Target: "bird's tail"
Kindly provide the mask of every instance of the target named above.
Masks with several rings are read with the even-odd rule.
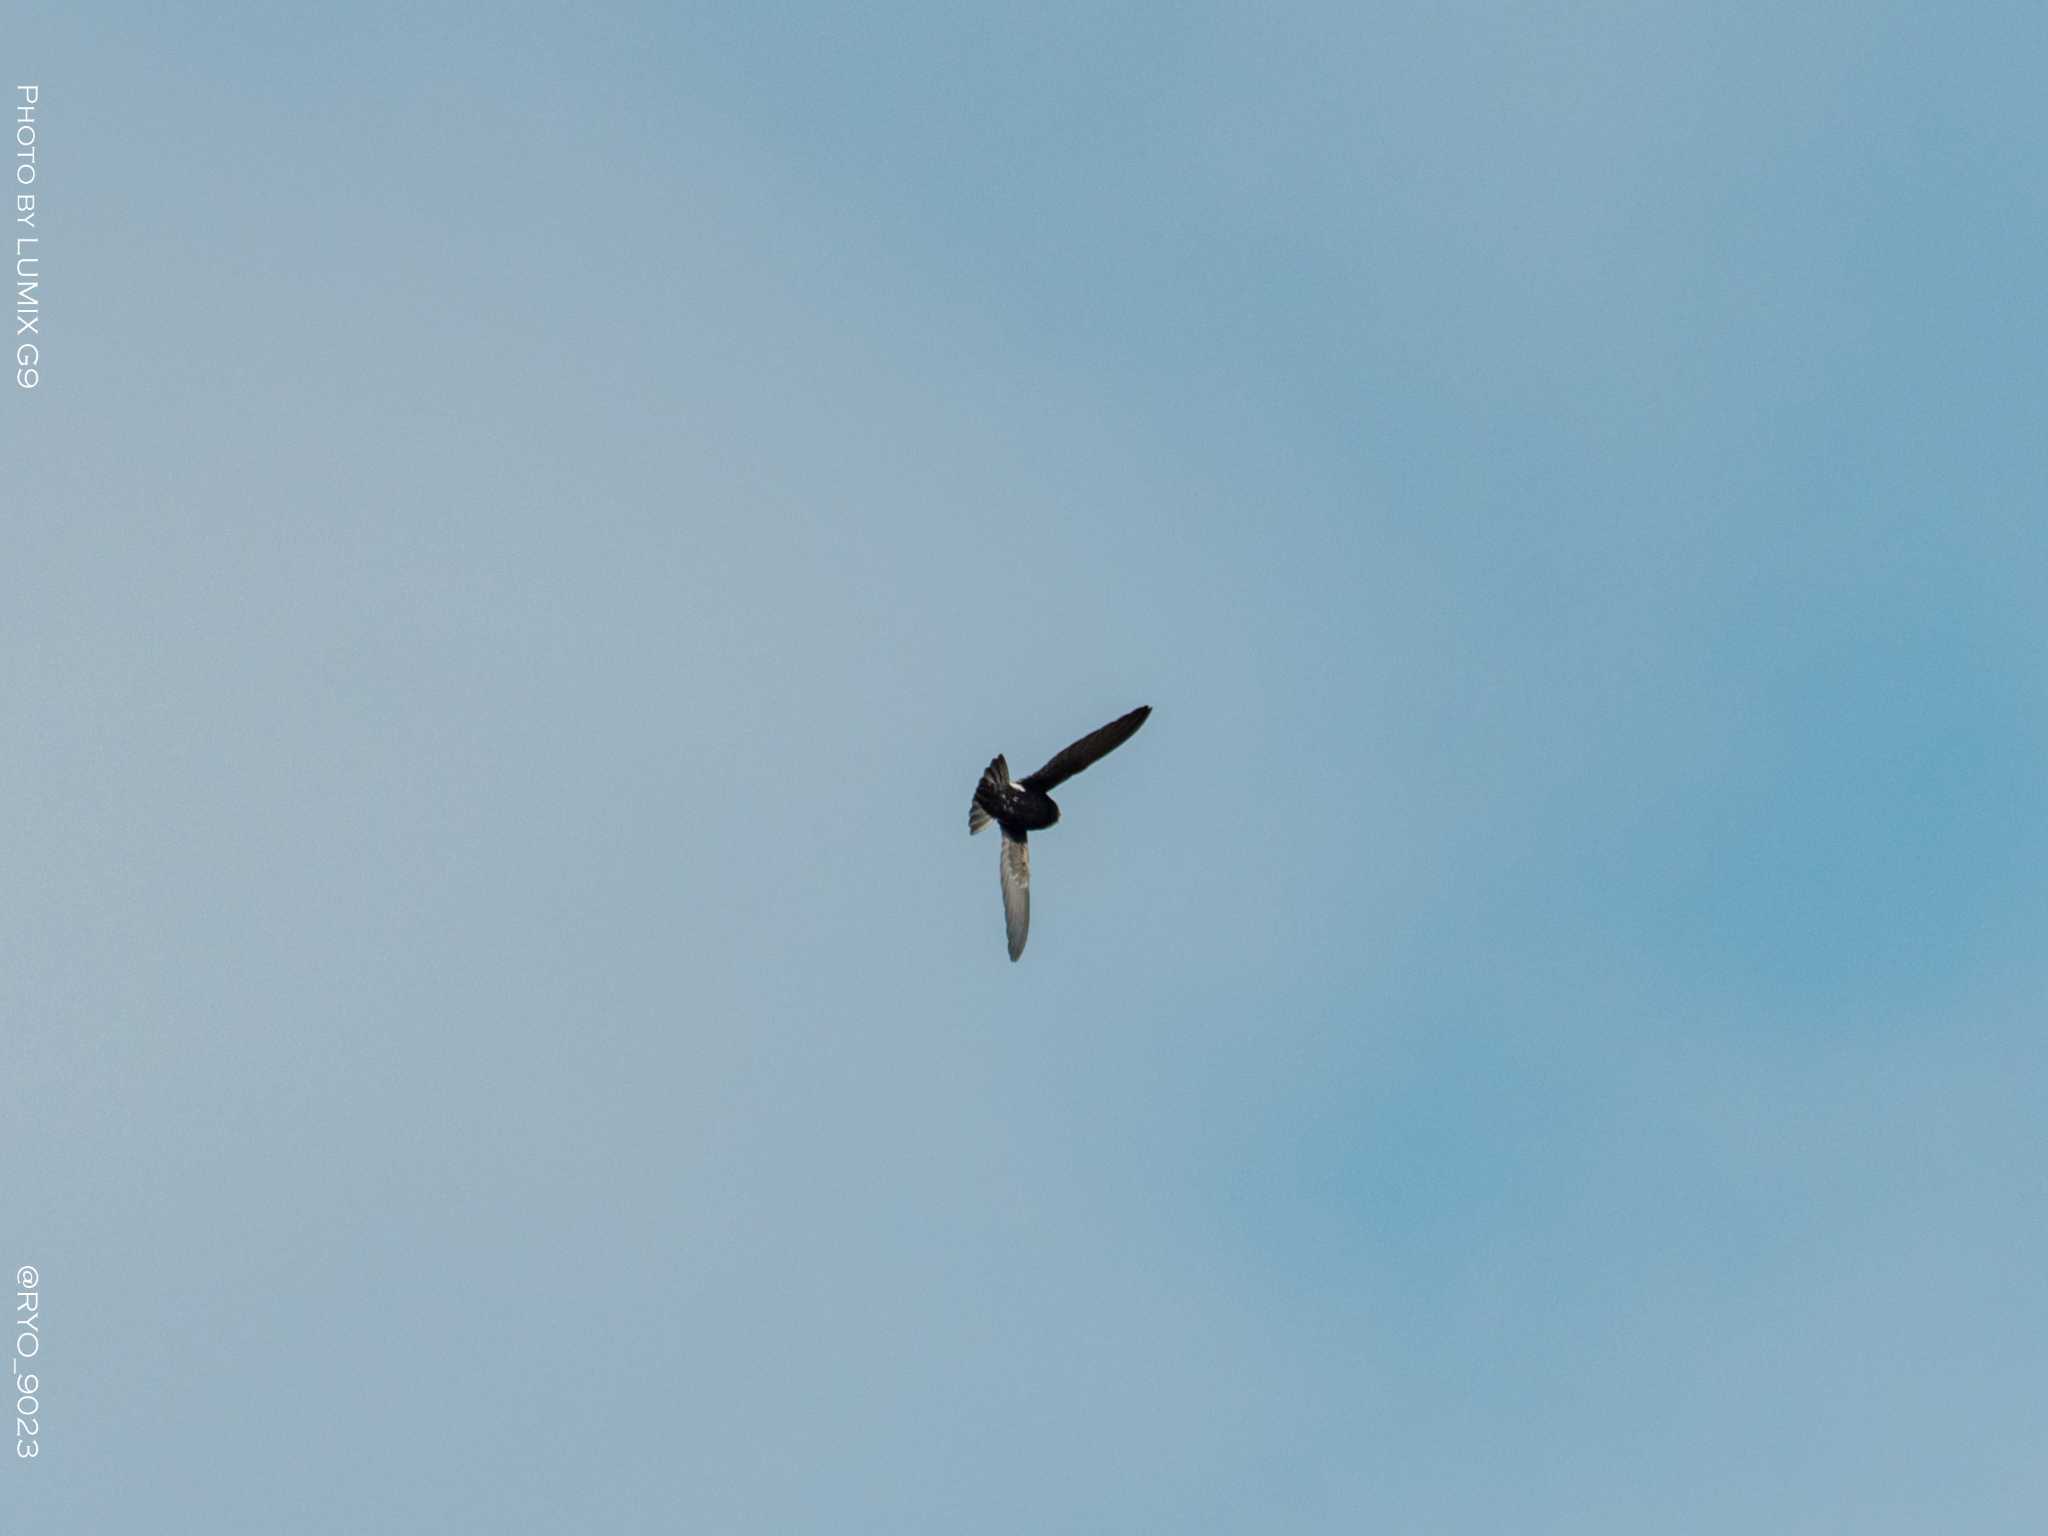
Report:
[[[999,754],[987,768],[978,784],[970,807],[969,824],[970,834],[980,833],[994,818],[985,805],[999,803],[1001,791],[1011,784],[1005,757]]]

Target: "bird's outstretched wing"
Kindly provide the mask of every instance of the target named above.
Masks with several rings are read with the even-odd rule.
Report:
[[[1005,828],[1001,846],[1000,864],[1009,958],[1014,962],[1019,958],[1025,946],[1029,925],[1029,887],[1030,875],[1028,841],[1022,830],[1014,833]]]
[[[1027,789],[1044,793],[1082,771],[1129,739],[1145,722],[1150,712],[1150,706],[1142,706],[1075,742],[1058,753],[1040,769],[1018,782]]]

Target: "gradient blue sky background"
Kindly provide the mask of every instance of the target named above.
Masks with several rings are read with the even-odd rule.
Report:
[[[8,15],[8,80],[41,83],[45,382],[3,402],[0,1263],[43,1270],[42,1460],[0,1474],[10,1531],[1885,1532],[2031,1530],[2048,1504],[2048,1220],[2043,1183],[2048,311],[2044,12],[2036,5],[750,6],[445,9],[26,5]],[[994,849],[963,827],[972,780],[995,750],[1027,763],[1140,701],[1157,712],[1038,842],[1032,949],[1004,960]]]

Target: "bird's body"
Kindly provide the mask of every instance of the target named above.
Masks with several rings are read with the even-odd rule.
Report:
[[[1060,817],[1059,808],[1050,796],[1009,781],[1005,773],[1000,784],[986,774],[976,790],[974,803],[1010,833],[1043,830],[1057,823]],[[1002,764],[1000,756],[995,763]]]
[[[1060,820],[1060,810],[1047,791],[1080,772],[1128,740],[1149,717],[1150,706],[1142,706],[1067,747],[1037,771],[1019,782],[1011,780],[1005,757],[999,754],[985,771],[974,792],[969,815],[969,833],[978,833],[993,821],[1002,829],[1000,865],[1010,959],[1015,962],[1022,954],[1029,927],[1029,868],[1028,833],[1052,827]]]

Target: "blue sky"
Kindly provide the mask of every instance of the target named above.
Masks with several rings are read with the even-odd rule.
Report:
[[[22,1530],[2019,1531],[2045,1503],[2041,1058],[2048,447],[2037,7],[1401,7],[353,8],[28,7],[7,30],[10,77],[41,82],[44,382],[4,404],[0,962],[0,1265],[42,1270],[43,1456],[0,1479]],[[1027,764],[1140,702],[1156,713],[1035,842],[1032,948],[1006,962],[993,847],[964,831],[968,792],[993,752]]]

